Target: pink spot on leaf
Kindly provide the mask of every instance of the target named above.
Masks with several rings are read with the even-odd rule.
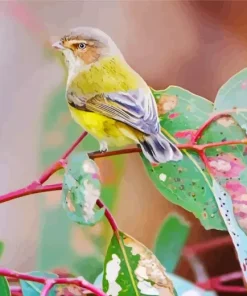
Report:
[[[194,134],[195,134],[196,130],[183,130],[185,131],[180,131],[174,134],[176,135],[173,135],[177,138],[183,138],[188,139],[190,140]]]
[[[227,190],[231,197],[233,205],[233,211],[236,218],[239,224],[246,233],[247,231],[247,188],[242,184],[238,181],[227,181],[224,186],[226,190]]]
[[[241,194],[246,194],[247,192],[247,188],[238,181],[229,181],[227,182],[226,182],[224,186],[229,193],[232,197],[234,199],[238,196],[243,195]]]
[[[168,116],[170,118],[168,119],[173,119],[179,116],[181,114],[179,113],[173,113]]]
[[[208,159],[212,174],[215,176],[222,177],[239,177],[241,172],[245,169],[245,166],[240,159],[236,158],[233,154],[227,153],[228,154],[223,154],[219,156],[213,157],[209,157]]]
[[[247,87],[247,81],[246,80],[242,82],[241,87],[242,89],[246,89]]]

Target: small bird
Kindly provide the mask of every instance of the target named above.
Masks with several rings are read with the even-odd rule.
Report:
[[[71,30],[69,34],[62,37],[60,40],[53,44],[54,48],[60,50],[64,54],[66,63],[68,68],[68,76],[66,90],[66,96],[69,109],[74,120],[85,130],[95,137],[100,143],[100,152],[108,151],[108,147],[123,147],[134,143],[140,146],[144,155],[151,163],[155,164],[164,163],[168,161],[177,161],[182,159],[182,154],[179,149],[162,134],[159,121],[156,103],[154,98],[150,89],[142,77],[129,66],[116,44],[107,34],[96,28],[86,27],[79,27]]]

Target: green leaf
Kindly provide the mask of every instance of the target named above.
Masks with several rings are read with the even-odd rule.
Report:
[[[38,268],[42,270],[50,270],[51,268],[65,266],[70,270],[74,272],[79,271],[77,263],[80,258],[84,259],[88,252],[84,247],[82,242],[80,245],[82,250],[78,254],[79,247],[75,247],[71,242],[71,237],[73,230],[74,224],[70,219],[66,219],[66,214],[59,202],[59,192],[53,193],[44,193],[40,201],[40,207],[41,227],[39,233],[38,256]],[[65,81],[62,85],[55,89],[52,93],[46,100],[47,103],[44,108],[42,124],[42,132],[39,138],[41,139],[39,147],[41,147],[40,156],[40,170],[42,170],[60,157],[64,152],[79,136],[83,130],[71,117],[65,98]],[[100,169],[102,180],[101,198],[113,214],[118,206],[121,177],[125,169],[125,163],[126,155],[119,155],[110,158],[98,159],[96,161]],[[94,227],[101,229],[96,232],[93,227],[81,226],[82,230],[87,238],[92,241],[92,250],[89,255],[98,258],[105,252],[111,238],[112,233],[110,228],[106,219],[104,219]],[[77,147],[76,151],[94,151],[99,149],[99,142],[89,134]],[[60,170],[54,177],[54,182],[62,182],[64,171]]]
[[[237,253],[240,264],[243,274],[245,280],[247,283],[247,236],[239,226],[236,220],[233,210],[233,206],[231,198],[224,189],[220,186],[216,180],[213,180],[213,186],[215,197],[217,202],[223,218],[226,224],[229,234],[231,237]]]
[[[161,292],[168,296],[174,295],[174,289],[172,283],[167,276],[164,268],[152,252],[139,242],[135,240],[131,237],[121,232],[120,232],[118,236],[113,235],[105,260],[103,282],[103,289],[106,294],[119,296],[126,295],[160,295]]]
[[[218,92],[215,100],[214,109],[216,112],[229,111],[235,111],[230,115],[237,121],[241,127],[247,131],[247,103],[246,99],[247,91],[247,68],[245,68],[232,77],[222,86]]]
[[[207,157],[210,165],[214,160],[214,166],[212,172],[214,177],[227,192],[231,196],[233,204],[233,211],[236,219],[242,229],[247,235],[247,208],[246,204],[247,196],[247,156],[247,149],[246,145],[235,145],[231,148],[236,150],[230,154],[226,147],[222,147],[222,149],[218,149],[218,153],[217,156],[213,154],[211,149],[207,149]],[[247,103],[246,99],[247,91],[247,68],[245,68],[230,79],[223,85],[216,96],[215,107],[215,111],[227,112],[232,111],[231,116],[226,116],[217,120],[217,122],[223,124],[227,130],[231,131],[236,136],[226,138],[227,140],[238,139],[246,139],[247,119]],[[241,132],[236,133],[236,125],[239,129],[238,123],[243,130]],[[220,163],[225,168],[221,168],[214,167]]]
[[[94,281],[99,273],[103,268],[103,260],[100,258],[99,258],[92,256],[86,256],[88,257],[78,258],[74,264],[76,273],[82,275],[87,281],[92,282]]]
[[[205,168],[204,164],[196,153],[190,150],[183,150],[183,160],[176,162],[170,162],[153,167],[150,164],[142,154],[142,158],[145,166],[150,177],[160,192],[170,201],[193,213],[200,221],[203,226],[207,229],[212,229],[225,230],[226,228],[217,206],[212,188],[212,182],[211,177]],[[172,86],[162,91],[153,91],[155,97],[157,101],[158,108],[161,121],[162,132],[175,143],[184,143],[188,141],[193,133],[209,118],[213,108],[212,103],[205,99],[179,87]]]
[[[216,296],[218,295],[214,292],[210,291],[206,291],[198,287],[192,283],[183,278],[171,273],[168,273],[169,278],[171,279],[177,292],[177,295],[182,296]]]
[[[189,234],[190,226],[182,217],[176,214],[171,214],[165,219],[163,224],[160,229],[156,239],[154,248],[154,252],[161,264],[166,267],[167,272],[173,272],[176,267],[181,255],[182,250],[185,244]]]
[[[0,257],[1,257],[4,251],[4,244],[1,240],[0,242]]]
[[[104,215],[104,209],[95,209],[97,199],[100,197],[101,184],[99,180],[99,171],[94,161],[90,159],[86,153],[81,153],[79,154],[73,155],[69,158],[67,167],[66,171],[64,175],[62,196],[63,206],[66,211],[69,218],[73,221],[83,225],[94,225],[102,219]]]
[[[0,277],[0,295],[3,296],[11,296],[10,290],[9,287],[8,282],[5,277],[1,276]]]
[[[39,283],[28,281],[20,280],[21,288],[22,288],[23,296],[40,296],[42,290],[44,286],[44,285]],[[51,278],[51,279],[59,277],[55,274],[46,272],[34,271],[27,274],[29,274],[29,275],[42,277]],[[49,296],[56,296],[56,289],[54,286],[50,291],[48,295]]]

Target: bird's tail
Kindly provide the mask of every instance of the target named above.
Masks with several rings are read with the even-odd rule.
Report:
[[[139,138],[139,143],[143,152],[145,157],[152,163],[164,163],[170,161],[178,161],[182,159],[182,154],[178,148],[172,143],[171,143],[161,132],[156,134],[150,135],[146,135],[140,139]]]

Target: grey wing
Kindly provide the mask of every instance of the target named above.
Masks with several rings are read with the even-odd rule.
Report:
[[[157,111],[156,103],[152,93],[143,89],[133,90],[135,91],[124,92],[120,92],[97,95],[91,98],[86,100],[85,106],[87,110],[92,111],[117,120],[125,123],[142,132],[146,134],[155,134],[159,132],[160,128]]]

